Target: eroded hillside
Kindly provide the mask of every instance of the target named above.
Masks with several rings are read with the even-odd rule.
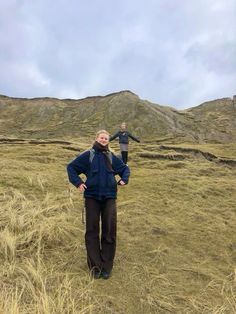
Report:
[[[94,134],[96,130],[105,128],[112,133],[116,131],[122,121],[127,121],[130,130],[142,139],[155,139],[162,140],[171,139],[175,142],[181,142],[186,141],[199,143],[208,141],[215,142],[232,142],[236,140],[236,99],[226,98],[209,102],[188,110],[179,111],[173,108],[152,103],[146,100],[142,100],[136,95],[128,90],[103,96],[89,97],[77,100],[69,99],[43,98],[28,99],[20,98],[12,98],[4,96],[0,96],[0,130],[2,138],[8,138],[12,137],[21,138],[29,138],[40,139],[45,138],[64,139],[80,137],[89,137]]]

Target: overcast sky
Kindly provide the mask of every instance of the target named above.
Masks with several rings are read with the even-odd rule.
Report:
[[[104,95],[122,90],[130,90],[143,99],[163,105],[169,105],[179,109],[188,108],[209,100],[226,97],[231,97],[236,94],[236,0],[230,0],[91,0],[59,0],[55,1],[41,0],[0,0],[0,94],[17,97],[34,97],[81,98],[89,96]]]

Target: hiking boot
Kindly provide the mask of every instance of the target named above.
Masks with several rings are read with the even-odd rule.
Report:
[[[101,271],[97,270],[93,270],[92,272],[91,270],[91,274],[92,278],[97,279],[101,278],[102,276],[102,275]]]
[[[101,275],[102,278],[106,280],[107,278],[108,280],[110,276],[110,272],[108,272],[104,270],[102,270]]]

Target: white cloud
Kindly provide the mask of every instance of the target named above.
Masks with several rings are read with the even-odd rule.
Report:
[[[0,4],[0,62],[1,74],[0,93],[15,96],[29,97],[38,96],[50,96],[66,98],[100,95],[124,89],[130,89],[141,97],[157,103],[167,104],[177,107],[188,107],[215,98],[235,95],[236,67],[235,57],[236,33],[236,4],[234,0],[200,0],[196,2],[184,0],[180,2],[176,0],[119,1],[91,0],[86,1],[79,0],[50,2],[43,0],[30,2],[25,0],[20,1],[2,0]]]

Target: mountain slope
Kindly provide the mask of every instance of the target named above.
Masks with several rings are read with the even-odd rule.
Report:
[[[80,136],[92,136],[99,129],[105,128],[112,133],[116,131],[122,121],[127,122],[130,130],[136,135],[146,139],[172,138],[198,142],[209,141],[221,142],[224,141],[230,142],[236,140],[236,123],[235,119],[236,107],[236,101],[229,98],[208,102],[197,107],[182,111],[179,111],[170,107],[157,105],[145,100],[141,100],[138,96],[129,91],[121,91],[121,92],[110,94],[106,96],[101,96],[89,97],[77,100],[68,99],[44,98],[27,99],[23,98],[12,98],[5,96],[0,96],[0,130],[2,137],[45,138],[68,138]]]
[[[229,98],[225,98],[204,103],[194,108],[188,110],[188,113],[191,113],[193,115],[196,127],[197,127],[196,131],[199,137],[214,141],[216,139],[220,142],[224,142],[230,139],[234,141],[235,140],[236,126],[236,98],[234,95],[234,99]]]

